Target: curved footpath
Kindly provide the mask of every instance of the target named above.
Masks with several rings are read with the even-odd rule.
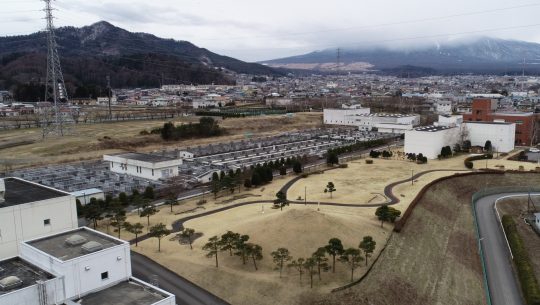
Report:
[[[176,295],[176,301],[178,305],[185,304],[191,305],[206,304],[228,304],[228,303],[184,278],[176,274],[152,260],[144,256],[132,251],[132,266],[134,275],[143,279],[148,279],[151,275],[156,275],[161,279],[165,280],[160,286],[166,290]],[[318,205],[347,207],[354,208],[378,207],[384,205],[393,205],[400,202],[399,198],[392,193],[393,188],[400,184],[410,182],[411,178],[408,178],[391,183],[384,188],[384,195],[389,199],[386,203],[372,204],[348,204],[331,202],[297,201],[290,201],[290,204],[299,204]],[[231,204],[220,208],[194,215],[187,216],[179,219],[172,224],[172,233],[176,233],[184,229],[183,224],[188,221],[239,207],[253,204],[268,203],[273,203],[273,200],[256,200]],[[417,179],[422,176],[433,172],[444,171],[460,171],[462,170],[441,169],[439,170],[429,170],[415,174],[412,179]],[[292,185],[303,177],[297,176],[286,183],[280,190],[286,193]],[[147,234],[138,237],[139,242],[151,237]],[[129,242],[135,244],[135,238]]]
[[[475,214],[478,227],[478,241],[482,251],[489,296],[493,305],[524,305],[525,303],[521,295],[520,285],[514,275],[509,247],[506,240],[502,227],[495,208],[495,202],[499,199],[510,196],[528,196],[528,193],[501,193],[480,198],[474,205]]]

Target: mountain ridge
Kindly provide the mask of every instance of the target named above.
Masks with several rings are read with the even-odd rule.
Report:
[[[402,66],[413,66],[433,69],[440,72],[473,73],[498,73],[508,71],[520,71],[523,67],[523,57],[529,65],[525,69],[540,72],[540,44],[515,40],[507,40],[495,38],[482,37],[472,41],[468,41],[440,44],[429,47],[410,49],[393,49],[382,47],[370,47],[351,49],[342,49],[340,57],[340,71],[382,71],[398,68]],[[324,71],[324,66],[330,65],[330,69],[337,69],[336,49],[327,49],[296,56],[259,62],[272,67],[294,68],[315,66],[315,70],[319,69]],[[360,65],[362,69],[348,69],[351,64]]]
[[[269,75],[277,75],[282,73],[269,67],[255,63],[248,63],[230,57],[217,54],[186,41],[160,38],[152,34],[142,33],[133,33],[113,25],[105,21],[100,21],[88,26],[78,28],[69,26],[56,29],[55,34],[67,88],[70,96],[81,97],[89,95],[94,97],[105,91],[107,74],[111,76],[112,86],[116,88],[139,87],[156,87],[164,83],[207,84],[234,84],[233,72],[238,73]],[[0,90],[7,89],[14,91],[17,97],[34,100],[40,97],[35,93],[41,90],[46,70],[46,45],[45,32],[38,32],[28,35],[0,37]]]

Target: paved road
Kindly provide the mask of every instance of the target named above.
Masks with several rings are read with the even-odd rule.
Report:
[[[159,287],[175,295],[176,297],[176,304],[181,305],[228,305],[228,303],[207,291],[203,289],[152,260],[142,255],[132,251],[131,253],[132,269],[133,276],[147,282],[152,282],[151,276],[157,275]]]
[[[511,195],[519,195],[504,193],[492,195],[482,198],[476,202],[475,208],[479,232],[479,241],[482,246],[489,291],[493,305],[524,305],[519,285],[516,278],[513,273],[510,252],[495,209],[495,201],[499,198]],[[527,196],[527,194],[518,194],[520,195]]]

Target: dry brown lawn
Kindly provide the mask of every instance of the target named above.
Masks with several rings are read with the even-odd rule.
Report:
[[[227,130],[227,135],[219,137],[200,139],[194,139],[172,142],[163,142],[157,135],[143,136],[138,134],[143,130],[149,130],[163,125],[164,120],[150,121],[133,121],[84,125],[76,125],[68,136],[60,137],[52,137],[42,140],[41,135],[41,129],[28,129],[0,131],[0,144],[32,140],[36,143],[7,148],[0,150],[0,160],[14,160],[23,161],[26,166],[66,162],[101,158],[103,154],[134,150],[146,152],[171,148],[221,142],[241,139],[248,135],[255,137],[267,136],[321,126],[322,114],[318,113],[296,113],[294,117],[278,116],[269,116],[225,119],[219,124]],[[175,123],[186,123],[199,120],[195,117],[176,118]],[[111,141],[103,141],[103,137],[110,137]]]
[[[484,186],[484,179],[488,180],[490,186],[535,185],[540,182],[540,174],[508,174],[502,175],[489,175],[478,177],[457,177],[437,184],[430,188],[421,200],[401,233],[394,233],[390,239],[386,249],[372,271],[362,283],[348,290],[324,296],[304,296],[304,304],[347,304],[370,305],[418,304],[446,304],[451,305],[472,304],[485,304],[485,299],[481,268],[478,252],[471,206],[471,195]]]
[[[157,252],[157,239],[149,239],[132,248],[152,258],[176,272],[233,304],[299,304],[305,295],[326,296],[333,288],[349,283],[349,272],[343,264],[337,263],[337,274],[324,273],[321,282],[315,279],[315,289],[309,289],[308,279],[305,274],[301,285],[297,273],[288,269],[281,280],[274,267],[269,253],[279,247],[287,247],[294,257],[306,257],[333,237],[339,237],[346,247],[357,247],[363,235],[372,235],[377,242],[377,253],[385,245],[390,234],[391,226],[387,224],[382,228],[374,216],[375,208],[358,208],[296,205],[285,207],[283,211],[272,209],[270,204],[258,204],[240,207],[190,221],[185,224],[204,235],[195,241],[193,251],[186,245],[180,245],[172,234],[162,241],[162,252]],[[298,187],[303,197],[303,183],[312,184],[318,181],[325,182],[329,179],[334,181],[338,190],[334,195],[342,191],[348,193],[348,197],[340,197],[342,203],[358,203],[357,198],[369,198],[372,193],[382,193],[386,184],[408,177],[411,166],[417,171],[439,168],[448,169],[454,168],[459,169],[464,165],[461,157],[442,161],[433,161],[426,165],[417,165],[401,160],[375,160],[374,164],[366,165],[363,159],[349,163],[349,168],[332,170],[299,181],[290,191],[289,198],[296,199],[291,193]],[[277,179],[272,183],[260,188],[243,191],[241,199],[230,200],[234,195],[224,194],[215,201],[211,195],[206,196],[207,203],[195,211],[197,199],[190,200],[173,209],[173,214],[168,206],[161,207],[158,214],[150,218],[151,225],[161,222],[169,225],[174,221],[184,216],[199,213],[238,202],[256,200],[273,200],[276,193],[292,176]],[[215,269],[213,260],[205,257],[202,247],[209,237],[223,234],[228,230],[250,235],[250,241],[262,245],[264,258],[259,264],[259,270],[255,271],[252,262],[243,265],[239,257],[229,257],[227,253],[220,253],[220,268]],[[417,179],[413,185],[407,182],[396,187],[395,192],[402,201],[396,208],[404,210],[420,189],[434,179],[455,173],[453,171],[431,173]],[[346,177],[357,179],[364,185],[361,189],[341,184],[340,180],[347,181]],[[128,216],[129,222],[140,222],[146,225],[146,220],[133,213]],[[355,270],[355,278],[360,277],[367,269],[363,267]],[[131,239],[132,235],[122,232],[122,238]],[[455,244],[463,237],[457,235]],[[308,192],[308,199],[315,195]],[[380,183],[369,183],[378,179]],[[386,173],[386,180],[380,172]],[[186,211],[190,213],[177,214]]]

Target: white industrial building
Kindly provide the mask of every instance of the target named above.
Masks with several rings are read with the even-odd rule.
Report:
[[[467,140],[471,141],[471,145],[483,147],[488,139],[492,144],[493,150],[499,152],[504,153],[511,152],[514,148],[516,123],[500,122],[489,122],[463,121],[463,116],[459,115],[439,115],[439,121],[432,126],[421,127],[405,132],[405,145],[404,149],[405,153],[421,153],[429,159],[436,159],[440,153],[442,148],[446,146],[453,148],[455,144],[462,144],[463,141]]]
[[[346,105],[342,105],[342,108],[328,109],[323,109],[323,118],[324,124],[339,125],[355,126],[356,123],[353,117],[356,115],[369,114],[370,112],[370,108],[363,108],[359,105],[351,105],[353,106]]]
[[[403,133],[407,130],[409,130],[416,126],[420,125],[420,116],[418,115],[389,114],[384,113],[377,113],[373,114],[366,114],[354,115],[347,118],[355,122],[353,125],[358,127],[360,131],[361,130],[370,131],[375,128],[379,131],[378,129],[380,128],[384,131],[389,132],[387,130],[396,131],[392,133]]]
[[[23,180],[14,178],[7,178],[0,181],[0,305],[142,305],[175,305],[175,297],[165,291],[132,277],[129,243],[87,228],[77,228],[75,197],[70,194]]]
[[[20,242],[26,240],[40,237],[75,228],[78,226],[75,197],[67,193],[35,183],[16,178],[0,179],[0,259],[11,257],[18,255]]]
[[[453,113],[456,109],[456,107],[455,103],[449,100],[437,100],[435,103],[435,110],[437,114],[445,115],[449,115]]]
[[[104,160],[109,162],[109,169],[114,172],[122,174],[126,174],[151,180],[167,179],[178,175],[178,166],[182,164],[182,160],[163,156],[138,153],[124,153],[126,154],[108,155],[104,155]]]
[[[175,296],[132,277],[129,243],[87,228],[80,228],[33,240],[22,242],[20,257],[13,258],[0,262],[0,267],[7,267],[10,275],[4,277],[0,276],[0,305],[41,305],[64,304],[97,305],[175,305]],[[19,268],[9,268],[17,264]]]
[[[461,141],[460,136],[460,127],[437,126],[433,125],[431,126],[426,126],[413,129],[405,132],[405,137],[404,152],[417,154],[421,153],[429,159],[436,159],[441,152],[441,149],[446,146],[452,147]]]
[[[458,126],[462,124],[463,122],[463,116],[461,115],[439,115],[438,120],[438,125],[445,126],[453,127],[454,126]]]
[[[484,122],[468,121],[462,124],[464,136],[471,141],[471,145],[476,146],[484,146],[487,140],[491,141],[492,147],[494,151],[504,153],[511,152],[515,146],[515,130],[516,126],[515,123],[503,122]]]

